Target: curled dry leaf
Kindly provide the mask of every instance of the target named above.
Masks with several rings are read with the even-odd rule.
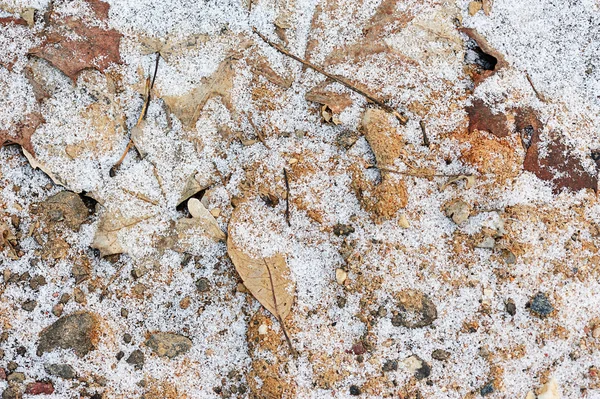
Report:
[[[46,121],[41,114],[37,112],[32,112],[24,117],[24,119],[7,130],[0,130],[0,147],[11,144],[18,144],[30,153],[35,154],[31,141],[31,137],[39,126]]]
[[[471,175],[459,175],[461,176],[454,177],[450,179],[440,187],[440,191],[442,191],[449,186],[454,183],[456,183],[463,179],[466,181],[465,188],[469,189],[473,187],[475,182],[475,176]]]
[[[308,101],[315,102],[322,105],[326,106],[330,109],[333,114],[339,114],[348,107],[352,105],[352,101],[349,93],[339,93],[328,91],[321,87],[318,86],[306,93],[305,98]]]
[[[212,176],[207,177],[198,173],[192,173],[187,180],[179,200],[178,199],[177,205],[179,205],[194,195],[201,191],[206,189],[214,183]]]
[[[178,220],[175,228],[180,242],[185,242],[189,236],[193,235],[195,231],[201,230],[209,237],[215,241],[224,241],[226,237],[225,233],[220,228],[215,218],[198,199],[194,198],[188,199],[188,209],[192,217],[193,218],[183,218]]]
[[[41,34],[42,42],[40,46],[30,50],[30,54],[45,59],[68,76],[71,80],[76,81],[82,70],[90,68],[103,72],[113,63],[121,63],[119,48],[122,35],[116,30],[96,26],[83,19],[71,16],[63,16],[51,10],[47,16],[48,26]],[[101,21],[106,21],[108,17],[109,4],[99,0],[85,0],[95,17]]]
[[[30,165],[34,169],[38,169],[45,173],[55,184],[65,187],[67,186],[48,168],[43,164],[36,159],[30,152],[23,148],[22,150]]]

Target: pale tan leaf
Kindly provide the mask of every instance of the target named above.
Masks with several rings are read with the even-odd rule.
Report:
[[[185,231],[189,229],[202,229],[211,238],[216,241],[221,241],[226,239],[226,235],[220,228],[215,218],[198,199],[194,198],[188,199],[188,209],[192,217],[191,219],[182,219],[178,220],[176,229],[179,234],[184,234]]]
[[[29,152],[24,148],[22,148],[23,153],[29,162],[30,166],[34,169],[38,169],[45,173],[55,184],[66,187],[64,183],[56,176],[51,172],[49,168],[48,168],[40,162]],[[77,192],[79,191],[74,191]]]
[[[212,177],[206,177],[196,173],[193,173],[186,181],[185,186],[179,199],[176,205],[179,205],[197,193],[207,188],[214,183]]]
[[[455,183],[459,182],[461,180],[465,180],[465,188],[469,189],[473,187],[475,183],[475,176],[471,175],[461,175],[449,179],[449,180],[440,187],[440,191],[442,191],[452,184]]]
[[[245,286],[262,305],[278,319],[285,320],[290,313],[294,300],[294,283],[289,277],[289,269],[283,256],[278,254],[268,258],[254,258],[248,255],[235,245],[230,236],[227,242],[228,253]]]
[[[204,79],[203,84],[187,93],[180,96],[163,96],[162,98],[171,111],[181,121],[185,128],[189,129],[193,129],[205,104],[213,97],[220,97],[226,107],[231,109],[231,91],[233,84],[233,79],[234,71],[231,58],[227,58],[219,66],[216,71],[211,77]]]

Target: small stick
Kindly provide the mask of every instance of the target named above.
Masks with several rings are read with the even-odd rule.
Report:
[[[539,100],[543,102],[546,102],[546,100],[544,96],[537,91],[531,78],[527,71],[525,71],[526,77],[531,87]]]
[[[382,171],[403,175],[415,177],[421,177],[425,178],[430,177],[444,177],[455,178],[462,175],[437,174],[433,173],[416,172],[408,171],[400,171],[384,167],[380,167],[373,164],[370,168],[376,168]]]
[[[426,130],[425,122],[422,120],[419,122],[422,133],[423,141],[423,145],[427,147],[431,146],[430,145],[430,142],[427,135]]]
[[[286,190],[286,206],[285,215],[286,221],[288,226],[291,227],[290,220],[290,215],[289,200],[290,194],[289,181],[287,171],[284,167],[283,171],[284,173],[284,178]]]
[[[136,124],[137,127],[142,121],[146,119],[148,109],[151,98],[151,94],[155,81],[160,57],[160,53],[158,51],[156,54],[156,59],[155,63],[154,74],[151,81],[149,76],[146,80],[146,98],[141,112]],[[111,169],[110,172],[111,176],[114,176],[114,174],[124,160],[129,151],[134,145],[133,141],[130,136],[129,141],[124,152],[120,158]]]
[[[380,100],[374,97],[349,83],[345,78],[340,77],[330,74],[320,67],[309,62],[291,53],[281,46],[273,42],[272,42],[263,35],[253,26],[253,32],[257,34],[263,41],[281,53],[295,60],[325,76],[334,81],[363,96],[373,103],[379,106],[379,107],[395,116],[403,126],[408,122],[408,118]]]
[[[270,268],[267,262],[263,259],[269,275],[269,279],[271,287],[272,295],[273,300],[276,313],[276,317],[280,324],[285,338],[294,357],[296,357],[297,353],[293,347],[291,340],[288,334],[283,320],[279,312],[277,302],[276,295],[274,289],[274,284]]]

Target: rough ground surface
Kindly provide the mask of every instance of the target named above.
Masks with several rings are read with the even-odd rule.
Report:
[[[544,0],[446,1],[422,0],[107,0],[0,0],[0,391],[3,399],[24,397],[153,398],[567,398],[600,398],[600,204],[596,193],[600,153],[600,4],[597,0],[563,1]],[[252,27],[296,54],[370,93],[410,118],[406,125],[357,94],[274,50],[252,32]],[[134,145],[118,168],[113,168],[132,137]],[[227,253],[237,250],[235,266]]]

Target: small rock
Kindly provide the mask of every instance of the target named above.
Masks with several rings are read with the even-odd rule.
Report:
[[[358,386],[354,385],[351,385],[350,388],[350,395],[353,396],[357,396],[361,395],[361,390]]]
[[[347,301],[346,297],[340,296],[338,296],[336,300],[336,303],[339,308],[344,308],[346,305]]]
[[[63,222],[70,228],[77,231],[81,225],[86,221],[89,213],[88,209],[85,204],[77,194],[67,191],[62,191],[43,202],[41,208],[47,215],[51,222]]]
[[[338,284],[343,285],[347,278],[347,272],[344,270],[340,268],[338,268],[335,273],[336,277],[336,280]]]
[[[350,234],[355,232],[355,230],[351,225],[343,224],[339,224],[339,223],[334,226],[333,231],[336,236],[347,236]]]
[[[436,360],[443,361],[447,360],[450,356],[450,352],[441,349],[437,349],[432,352],[432,358]]]
[[[64,305],[59,303],[59,304],[54,305],[52,309],[52,313],[57,317],[59,317],[62,315],[64,307]]]
[[[17,363],[13,361],[9,361],[7,365],[7,368],[10,373],[14,372],[18,367],[18,365]]]
[[[482,9],[482,5],[481,1],[471,1],[468,6],[468,12],[470,16],[474,16],[479,11]]]
[[[398,368],[398,361],[396,360],[387,360],[383,365],[382,370],[385,372],[396,371]]]
[[[546,317],[551,314],[555,310],[545,293],[539,292],[531,299],[530,304],[530,310],[535,314],[540,317]]]
[[[514,316],[516,313],[516,305],[513,299],[509,298],[506,303],[505,306],[506,310],[509,315]]]
[[[410,224],[408,220],[404,214],[402,214],[399,219],[398,223],[400,227],[405,228],[409,228],[410,226]]]
[[[480,392],[481,396],[485,396],[490,394],[494,392],[494,388],[493,381],[491,381],[484,385],[480,390]]]
[[[190,306],[191,302],[191,298],[189,296],[185,296],[179,303],[179,307],[182,309],[186,309]]]
[[[431,373],[431,369],[430,365],[418,356],[417,355],[413,355],[405,359],[403,362],[402,362],[405,368],[414,375],[417,380],[421,380],[429,377]]]
[[[470,206],[465,202],[459,199],[457,199],[448,204],[445,209],[446,216],[450,218],[458,225],[464,222],[469,218],[471,210]]]
[[[159,356],[165,356],[171,358],[173,358],[188,351],[192,345],[192,341],[186,337],[177,334],[162,332],[152,334],[146,342],[146,345],[151,348],[153,352]]]
[[[10,386],[5,390],[3,391],[2,395],[2,399],[20,399],[22,398],[22,394],[18,387]]]
[[[41,382],[39,381],[28,384],[26,388],[25,393],[31,395],[42,395],[40,394],[48,395],[52,394],[54,391],[53,383],[49,382]]]
[[[198,291],[202,293],[207,292],[210,290],[210,286],[209,281],[208,279],[203,277],[203,278],[198,279],[195,284]]]
[[[420,291],[412,289],[402,290],[398,295],[400,299],[398,309],[392,318],[392,325],[397,326],[402,326],[413,329],[425,327],[431,325],[437,317],[437,311],[436,307],[428,296]]]
[[[123,358],[125,354],[124,353],[123,351],[119,351],[116,355],[116,359],[119,361]]]
[[[122,308],[120,312],[121,316],[125,318],[127,318],[129,313],[128,309]]]
[[[357,131],[353,130],[345,130],[340,133],[336,139],[336,144],[340,147],[347,149],[351,148],[356,142],[360,136]]]
[[[362,355],[367,352],[367,351],[364,345],[363,346],[363,342],[358,342],[352,346],[352,351],[354,354],[355,355]]]
[[[75,301],[80,304],[85,304],[87,301],[85,293],[78,287],[76,287],[73,292]]]
[[[138,349],[139,350],[134,350],[127,359],[126,362],[129,364],[133,365],[140,366],[144,364],[145,359],[144,355],[142,351]]]
[[[592,332],[592,337],[596,339],[600,338],[600,325],[596,325]]]
[[[44,352],[49,352],[57,348],[68,349],[72,349],[78,357],[82,357],[96,348],[97,339],[100,334],[98,330],[99,324],[97,316],[88,312],[77,312],[62,317],[41,332],[37,352],[40,357]]]
[[[560,399],[561,397],[560,395],[557,381],[553,378],[552,378],[541,388],[540,393],[538,396],[538,399]]]
[[[123,337],[123,341],[127,344],[131,343],[132,339],[132,337],[129,333],[125,333]]]
[[[504,249],[501,251],[501,255],[507,265],[515,264],[516,262],[516,256],[510,250]]]
[[[67,293],[63,293],[60,298],[59,301],[60,304],[67,304],[71,298],[71,296]]]
[[[72,275],[75,279],[75,284],[79,284],[89,278],[91,273],[91,266],[89,262],[78,262],[72,265]]]
[[[40,275],[33,277],[30,281],[30,288],[34,290],[36,290],[41,286],[43,286],[47,284],[46,280],[45,280],[44,276]]]
[[[37,305],[37,301],[33,300],[28,300],[24,302],[23,301],[21,308],[22,306],[22,309],[28,312],[32,312],[34,310]]]
[[[10,383],[15,383],[19,384],[23,383],[25,379],[25,375],[23,373],[19,372],[13,372],[7,377],[7,381]]]
[[[490,237],[486,237],[483,239],[477,245],[476,243],[476,248],[487,249],[494,249],[495,245],[495,241],[494,238]]]
[[[258,329],[259,336],[260,335],[266,335],[268,332],[268,326],[264,324],[261,324]]]
[[[74,379],[76,376],[75,370],[68,364],[48,364],[43,367],[48,374],[65,379]]]

